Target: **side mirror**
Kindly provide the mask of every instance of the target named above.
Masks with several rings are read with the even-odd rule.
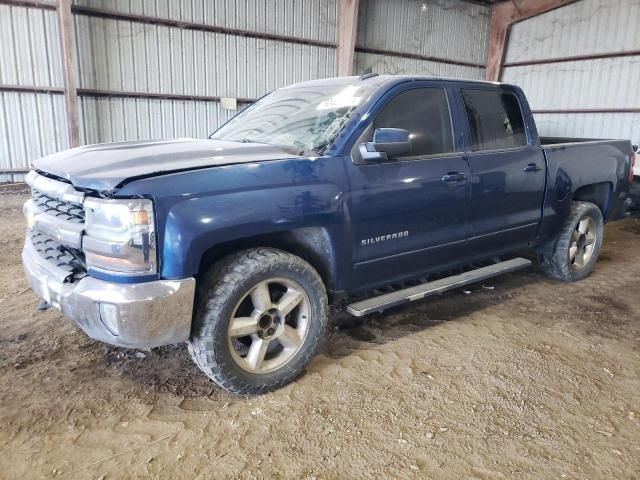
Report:
[[[638,153],[640,149],[640,146],[636,144],[634,144],[633,146],[632,144],[633,151],[636,153]]]
[[[359,150],[363,160],[369,162],[385,161],[391,158],[411,153],[411,141],[409,132],[407,130],[395,128],[379,128],[374,131],[373,142],[367,142],[359,145]]]

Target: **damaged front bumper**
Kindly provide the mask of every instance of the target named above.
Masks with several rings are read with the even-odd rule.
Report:
[[[70,318],[90,337],[117,346],[137,348],[148,348],[186,341],[190,336],[195,289],[195,279],[163,280],[140,283],[113,283],[86,276],[71,283],[68,279],[68,273],[39,254],[28,237],[21,256],[28,283],[38,296]]]

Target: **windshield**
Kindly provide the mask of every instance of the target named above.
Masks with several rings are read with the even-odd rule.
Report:
[[[213,134],[211,138],[221,140],[271,144],[291,148],[300,153],[307,151],[320,152],[336,137],[353,112],[366,98],[375,87],[364,85],[340,85],[304,86],[287,88],[275,91],[261,99],[232,119]]]

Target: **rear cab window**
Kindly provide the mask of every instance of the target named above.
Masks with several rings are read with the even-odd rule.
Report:
[[[514,93],[496,90],[476,89],[462,89],[462,96],[468,120],[471,137],[470,151],[510,149],[527,145],[527,138],[522,111],[518,99]]]

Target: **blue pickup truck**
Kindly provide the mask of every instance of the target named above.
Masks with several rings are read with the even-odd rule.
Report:
[[[582,279],[592,271],[603,242],[603,223],[625,215],[634,156],[630,141],[539,138],[525,94],[516,86],[496,83],[371,74],[306,82],[274,91],[237,115],[207,139],[185,139],[99,144],[72,149],[37,160],[27,178],[33,194],[24,207],[28,228],[22,260],[30,285],[42,300],[39,308],[57,307],[93,338],[118,346],[146,348],[186,341],[196,365],[222,387],[236,393],[260,393],[280,387],[298,377],[313,356],[327,326],[328,302],[356,293],[362,298],[346,308],[357,317],[531,264],[516,252],[533,251],[543,272],[566,282]]]

